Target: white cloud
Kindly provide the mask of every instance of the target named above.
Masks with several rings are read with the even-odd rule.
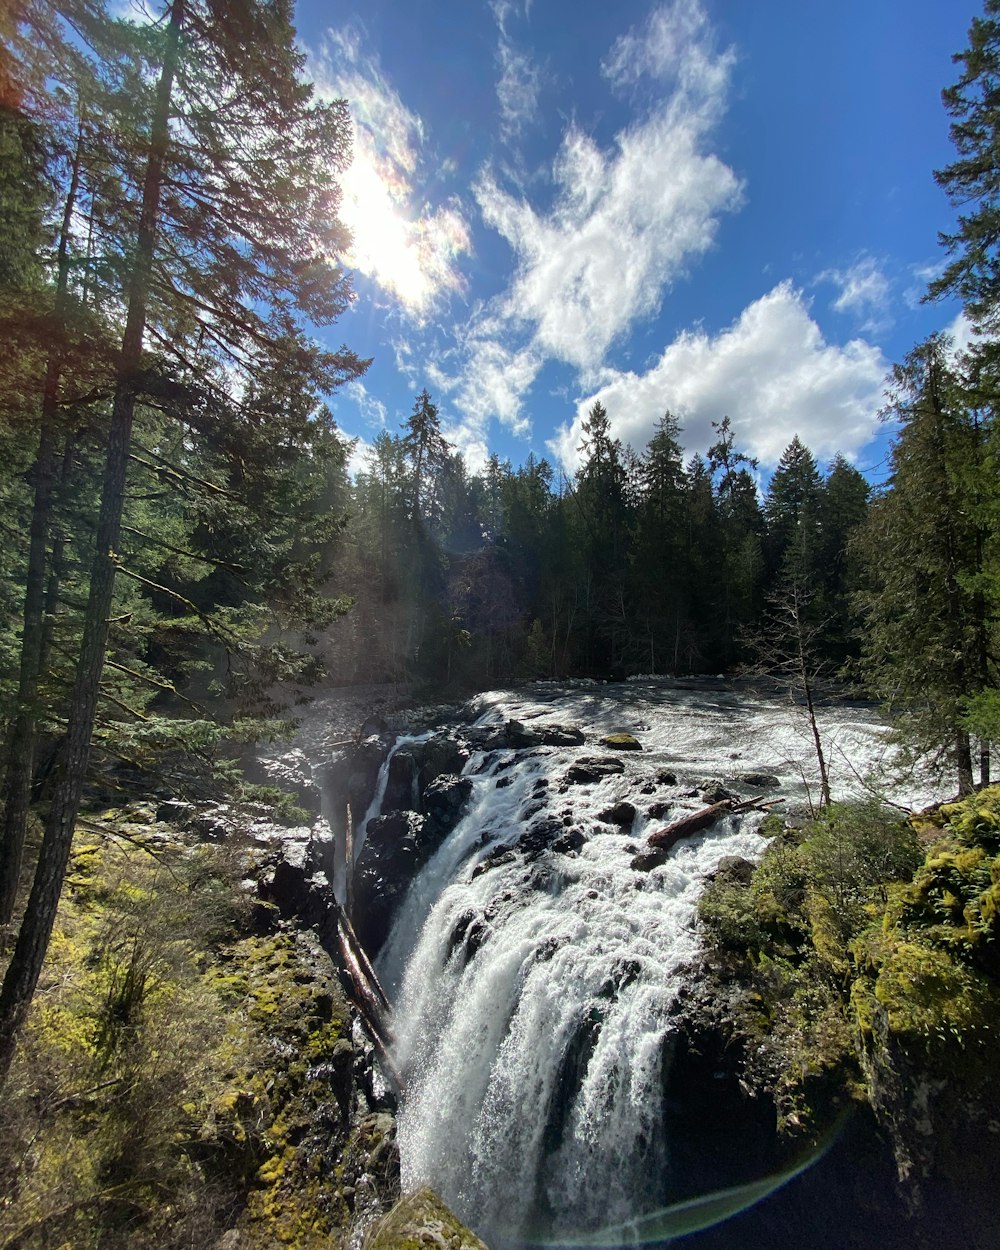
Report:
[[[735,55],[731,49],[719,54],[714,48],[714,33],[700,0],[676,0],[653,9],[642,29],[629,31],[617,40],[602,64],[603,75],[617,88],[635,87],[645,76],[659,83],[673,83],[683,92],[716,95],[725,94]]]
[[[365,274],[398,299],[409,313],[419,320],[433,308],[443,294],[465,289],[457,261],[471,250],[471,235],[460,204],[455,197],[434,205],[424,200],[421,186],[422,150],[426,137],[421,119],[407,108],[382,73],[376,60],[363,54],[357,30],[330,30],[309,67],[321,98],[347,98],[354,125],[353,160],[341,179],[342,194],[341,217],[353,233],[353,245],[345,260],[349,266]]]
[[[596,398],[607,408],[614,434],[640,451],[652,435],[656,422],[668,408],[681,420],[686,449],[704,452],[713,440],[711,422],[730,415],[740,449],[773,466],[796,432],[820,460],[837,453],[853,454],[873,437],[887,364],[878,348],[858,339],[841,346],[826,343],[800,292],[786,281],[746,308],[733,324],[715,337],[700,330],[686,331],[665,349],[659,361],[646,373],[607,371],[600,390],[580,401],[574,421],[562,427],[547,446],[568,472],[578,465],[583,421]]]
[[[497,52],[497,62],[500,73],[496,88],[500,114],[500,133],[504,142],[510,143],[517,139],[525,125],[536,115],[541,82],[540,71],[528,55],[515,47],[508,30],[508,24],[512,16],[519,16],[514,5],[507,0],[493,0],[491,6],[500,34]],[[527,16],[527,5],[523,16]]]
[[[979,337],[972,323],[968,318],[964,311],[960,311],[945,329],[944,333],[951,338],[953,345],[953,355],[957,356],[966,351],[978,341]]]
[[[496,339],[486,336],[470,342],[466,347],[468,359],[455,400],[456,405],[467,419],[484,431],[491,417],[496,417],[517,436],[526,436],[530,431],[530,422],[522,413],[522,398],[534,381],[543,362],[531,348],[518,351],[511,350]]]
[[[697,0],[678,0],[656,11],[647,29],[618,40],[604,66],[606,75],[618,86],[633,83],[641,74],[671,75],[670,88],[658,91],[656,105],[640,121],[620,132],[608,149],[571,123],[548,172],[556,196],[543,210],[522,192],[503,188],[493,170],[484,170],[473,188],[485,222],[507,239],[514,256],[514,272],[508,287],[468,336],[468,353],[459,403],[478,420],[491,405],[493,414],[511,424],[520,410],[521,397],[547,359],[563,361],[592,376],[601,366],[609,349],[640,319],[657,313],[665,292],[713,245],[721,214],[739,207],[743,188],[737,175],[705,146],[724,109],[732,56],[714,51],[709,24]],[[658,41],[651,52],[644,43],[652,29]]]
[[[506,36],[501,34],[497,56],[500,73],[496,89],[500,111],[501,137],[508,143],[516,139],[529,121],[536,116],[540,89],[540,73],[538,68],[526,54],[518,50]]]
[[[836,311],[853,315],[860,322],[860,328],[868,332],[877,333],[893,323],[889,314],[890,294],[890,283],[875,258],[863,255],[852,265],[845,269],[830,269],[819,275],[820,279],[831,282],[839,288],[839,293],[831,305]]]
[[[349,383],[342,389],[341,394],[353,401],[367,426],[377,430],[385,429],[387,422],[387,411],[384,403],[368,391],[363,382],[356,380]]]

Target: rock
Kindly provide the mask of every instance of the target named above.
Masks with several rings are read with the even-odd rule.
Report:
[[[554,816],[549,816],[534,822],[518,840],[515,845],[517,850],[522,851],[529,863],[539,858],[545,850],[561,851],[578,850],[584,843],[585,839],[581,831],[572,829],[567,830],[561,818]]]
[[[325,821],[319,820],[311,830],[307,850],[307,866],[314,872],[322,872],[328,880],[333,881],[336,838]]]
[[[518,749],[542,745],[557,746],[581,745],[585,740],[585,736],[582,730],[577,727],[563,725],[556,723],[537,723],[528,728],[516,720],[506,722],[505,731],[507,746]]]
[[[733,884],[748,885],[752,878],[755,866],[751,861],[739,856],[724,856],[720,860],[713,875],[714,879],[723,880]]]
[[[635,871],[647,872],[664,863],[669,857],[671,848],[654,847],[640,851],[631,861],[630,865]]]
[[[657,771],[656,778],[657,782],[661,785],[668,786],[677,786],[677,778],[675,773],[669,770],[662,769]]]
[[[424,792],[422,804],[427,821],[432,827],[433,836],[440,840],[455,827],[461,817],[472,788],[471,778],[448,775],[440,775],[429,784]]]
[[[354,905],[353,920],[358,937],[369,955],[376,955],[387,937],[395,911],[413,878],[440,843],[440,837],[424,817],[413,812],[395,811],[369,820],[364,846],[354,870]]]
[[[539,736],[542,745],[563,746],[582,745],[585,741],[585,734],[579,727],[556,724],[547,724],[536,727],[535,731]]]
[[[413,754],[409,750],[401,749],[390,758],[385,792],[381,806],[383,811],[400,811],[417,810],[419,799],[417,780],[417,764]]]
[[[503,846],[493,848],[475,867],[471,875],[472,881],[493,868],[511,862],[516,858],[514,851],[507,847]]]
[[[410,750],[416,762],[418,791],[421,799],[428,785],[441,775],[456,776],[462,772],[469,758],[469,751],[453,737],[444,733],[433,736],[422,743],[414,743]]]
[[[775,775],[762,772],[747,772],[738,775],[736,780],[741,783],[755,788],[766,789],[780,788],[780,779]]]
[[[612,749],[626,751],[640,751],[644,748],[636,737],[627,731],[621,731],[604,736],[600,740],[601,745]]]
[[[659,820],[666,818],[669,814],[673,805],[670,801],[660,801],[649,805],[646,811],[648,819]]]
[[[613,824],[625,828],[631,827],[636,815],[636,807],[627,801],[621,801],[599,813],[598,819],[603,822]]]
[[[599,781],[605,777],[623,773],[625,769],[624,763],[619,759],[612,757],[581,757],[568,770],[565,779],[569,784],[589,784]]]
[[[571,828],[553,842],[550,849],[554,852],[563,853],[574,853],[582,848],[586,840],[581,830],[577,828]]]
[[[698,789],[698,795],[708,804],[713,804],[725,801],[738,801],[738,796],[726,788],[719,779],[704,781]]]
[[[534,732],[525,728],[521,722],[511,719],[506,722],[505,729],[507,744],[514,749],[539,745],[541,741],[540,737]]]
[[[347,766],[347,797],[357,820],[366,812],[375,793],[380,769],[394,742],[393,735],[371,735],[361,740],[349,755]]]
[[[366,1250],[412,1250],[416,1247],[425,1246],[432,1250],[487,1250],[485,1244],[460,1222],[438,1196],[426,1186],[415,1192],[404,1196],[380,1222],[366,1241]]]

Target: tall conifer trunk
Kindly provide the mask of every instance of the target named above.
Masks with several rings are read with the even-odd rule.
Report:
[[[2,825],[0,829],[0,934],[4,933],[12,920],[20,878],[34,765],[38,715],[37,700],[40,677],[43,669],[46,567],[54,485],[58,429],[57,408],[62,369],[62,350],[57,346],[48,358],[40,415],[39,446],[31,473],[34,488],[25,589],[17,707],[8,736],[6,754],[7,766],[2,797]],[[64,210],[58,252],[58,273],[54,309],[57,325],[62,326],[67,309],[69,235],[79,187],[83,137],[81,124]]]
[[[165,34],[164,59],[156,92],[149,153],[144,180],[136,249],[109,432],[92,575],[77,670],[69,710],[63,769],[55,790],[29,901],[0,995],[0,1088],[5,1080],[13,1055],[17,1036],[38,980],[55,919],[87,769],[108,633],[108,619],[112,603],[127,467],[131,443],[137,374],[141,363],[149,287],[169,130],[172,93],[185,14],[185,0],[174,0]]]

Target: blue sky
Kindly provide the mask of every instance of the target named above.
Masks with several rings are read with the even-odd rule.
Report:
[[[337,394],[333,407],[342,429],[359,439],[358,455],[383,427],[395,433],[425,385],[438,405],[448,435],[476,469],[491,450],[519,464],[533,451],[570,473],[577,464],[581,421],[597,397],[607,406],[615,434],[641,451],[666,408],[680,417],[687,451],[704,451],[712,440],[711,422],[730,415],[740,445],[769,468],[796,432],[823,462],[839,450],[877,479],[887,437],[876,418],[886,371],[933,329],[963,330],[956,305],[920,305],[926,282],[943,263],[936,236],[954,217],[931,172],[953,158],[939,92],[957,76],[951,55],[964,47],[974,7],[945,0],[677,0],[664,4],[552,0],[353,0],[335,6],[300,0],[296,24],[319,91],[348,98],[355,126],[355,162],[344,177],[343,216],[354,231],[355,305],[331,336],[375,360],[363,381]]]

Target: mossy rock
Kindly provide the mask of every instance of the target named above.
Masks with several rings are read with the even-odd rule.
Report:
[[[643,751],[642,745],[636,737],[629,732],[623,731],[606,735],[599,740],[601,745],[613,749],[627,751]]]
[[[376,1227],[366,1242],[363,1250],[488,1250],[484,1243],[461,1223],[441,1199],[427,1186],[404,1195]]]

